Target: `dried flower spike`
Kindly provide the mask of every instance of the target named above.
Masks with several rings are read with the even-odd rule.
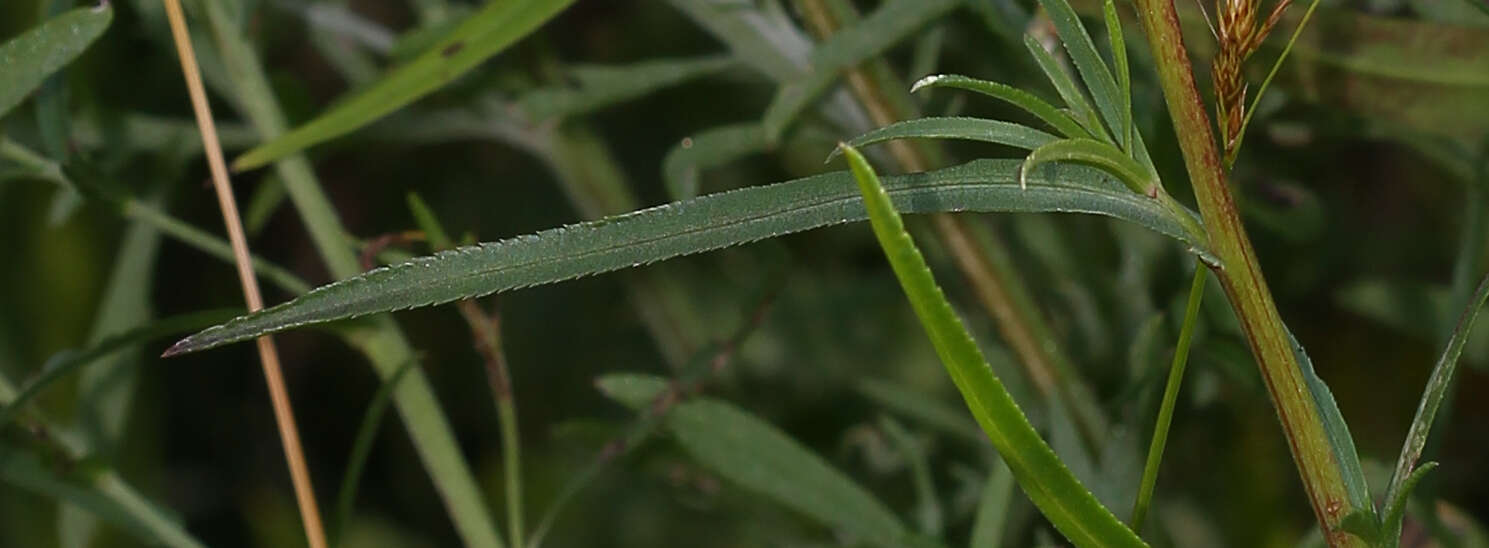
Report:
[[[1220,127],[1227,157],[1238,143],[1245,114],[1246,85],[1242,70],[1245,61],[1256,51],[1290,4],[1292,0],[1280,0],[1260,28],[1256,26],[1257,0],[1216,0],[1218,50],[1212,64],[1212,81],[1216,95],[1217,123]]]

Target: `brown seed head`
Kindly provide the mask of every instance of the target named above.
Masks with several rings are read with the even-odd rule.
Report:
[[[1245,112],[1246,85],[1243,72],[1244,62],[1256,51],[1290,4],[1292,0],[1280,0],[1259,29],[1256,19],[1258,0],[1216,0],[1218,49],[1212,64],[1212,79],[1217,101],[1217,123],[1220,127],[1227,154],[1231,152],[1238,141]]]

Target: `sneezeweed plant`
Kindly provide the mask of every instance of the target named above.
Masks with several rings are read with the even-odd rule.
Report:
[[[1421,461],[1489,284],[1456,283],[1466,307],[1447,338],[1385,489],[1373,492],[1335,399],[1275,306],[1226,180],[1262,90],[1247,108],[1244,68],[1290,3],[1279,2],[1258,27],[1256,1],[1218,1],[1218,50],[1211,66],[1216,118],[1213,127],[1199,93],[1172,1],[1135,2],[1199,211],[1188,208],[1171,193],[1143,134],[1120,7],[1107,0],[1097,9],[1106,41],[1095,41],[1067,0],[1039,0],[1038,6],[1058,35],[1057,48],[1023,37],[1027,57],[1060,99],[1055,105],[1034,89],[953,74],[932,75],[900,88],[882,54],[962,4],[953,1],[887,2],[863,17],[844,0],[799,0],[794,7],[822,42],[814,47],[779,6],[729,5],[703,0],[672,0],[676,7],[730,47],[732,55],[586,69],[570,79],[519,92],[476,94],[477,107],[446,116],[394,115],[521,41],[574,3],[537,0],[492,1],[456,19],[442,1],[416,2],[431,26],[399,44],[416,52],[312,120],[290,130],[242,23],[220,2],[197,6],[221,79],[215,84],[262,140],[232,163],[239,170],[272,166],[336,282],[315,289],[260,258],[255,271],[297,296],[285,303],[224,321],[223,311],[168,318],[106,339],[85,352],[60,355],[19,390],[0,378],[0,429],[15,421],[44,433],[55,427],[27,407],[49,386],[114,350],[165,333],[207,327],[169,347],[166,357],[196,352],[306,326],[325,326],[368,358],[383,383],[368,407],[342,480],[330,538],[342,542],[383,407],[397,408],[461,540],[469,546],[538,547],[563,523],[565,509],[610,465],[664,432],[701,468],[835,532],[844,545],[947,547],[954,542],[926,452],[910,429],[885,416],[877,429],[912,471],[917,495],[913,520],[907,520],[841,469],[739,404],[703,393],[736,356],[782,291],[771,281],[734,332],[713,344],[682,345],[685,312],[660,287],[669,287],[666,270],[641,270],[629,288],[659,345],[673,358],[673,378],[614,372],[596,382],[603,394],[638,413],[586,466],[572,473],[541,513],[525,513],[523,453],[499,315],[475,299],[866,219],[918,321],[966,407],[953,410],[893,385],[866,382],[857,389],[889,410],[975,447],[988,464],[970,524],[969,546],[991,546],[1017,538],[1008,524],[1015,484],[1057,533],[1075,546],[1141,546],[1169,539],[1145,528],[1192,341],[1203,330],[1200,304],[1210,275],[1217,279],[1271,398],[1324,542],[1331,546],[1397,546],[1413,490],[1437,464]],[[1017,276],[1010,276],[1001,238],[937,218],[938,247],[952,255],[1004,334],[1025,362],[1022,372],[996,368],[941,289],[901,215],[951,212],[1096,214],[1138,226],[1178,242],[1194,274],[1167,380],[1157,407],[1146,458],[1102,431],[1074,372],[1035,361],[1060,352]],[[389,133],[478,136],[513,145],[548,165],[589,221],[491,242],[458,246],[418,194],[407,198],[419,231],[380,238],[355,251],[304,155],[309,147],[382,127]],[[641,210],[614,161],[582,123],[587,112],[743,63],[779,84],[761,120],[702,132],[665,161],[669,190],[680,201]],[[387,312],[455,303],[486,368],[501,428],[505,529],[497,527],[410,344]],[[80,480],[58,478],[34,458],[0,462],[0,478],[85,508],[148,541],[193,547],[199,543],[105,468]],[[704,169],[783,146],[822,120],[856,134],[832,151],[849,169],[772,184],[701,194],[697,175]],[[0,84],[1,116],[101,34],[111,13],[106,6],[66,13],[0,47],[8,84]],[[86,160],[51,159],[0,136],[3,157],[44,178],[203,250],[225,256],[221,241],[161,214],[95,174]],[[954,90],[994,99],[1028,115],[1035,124],[962,116],[915,116],[915,100],[932,90]],[[975,141],[1026,150],[1022,158],[989,158],[941,168],[936,140]],[[1145,464],[1114,490],[1092,468],[1123,460]],[[998,33],[998,19],[1022,11],[1015,2],[971,2]],[[869,156],[882,145],[908,174],[879,177]],[[431,255],[410,258],[388,252],[391,243],[427,242]],[[358,74],[360,50],[329,49],[348,75]],[[1142,329],[1132,354],[1163,344],[1161,329]],[[370,28],[348,12],[333,10],[340,28]],[[64,462],[81,461],[86,450],[60,449]],[[878,128],[860,127],[865,111]],[[1040,391],[1021,390],[1025,375]]]

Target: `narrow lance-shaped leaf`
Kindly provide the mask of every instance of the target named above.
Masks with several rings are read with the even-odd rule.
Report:
[[[775,184],[726,192],[501,241],[460,248],[373,271],[323,287],[294,300],[204,331],[176,344],[167,355],[196,351],[300,326],[448,302],[605,272],[865,218],[862,201],[848,174],[839,172]],[[949,211],[1092,213],[1122,218],[1180,240],[1201,257],[1210,256],[1199,236],[1187,232],[1175,210],[1125,189],[1098,172],[1079,166],[1052,166],[1027,175],[1023,190],[1018,180],[1019,160],[981,160],[948,169],[889,178],[886,187],[900,209],[914,214]]]
[[[249,151],[234,161],[233,169],[241,170],[262,166],[285,156],[360,128],[444,86],[532,32],[571,4],[575,0],[496,0],[489,3],[415,60],[394,70],[368,88],[345,100],[306,124]]]
[[[892,548],[906,547],[909,533],[895,515],[876,498],[838,470],[773,426],[728,403],[710,399],[695,399],[677,405],[670,410],[665,420],[668,429],[695,460],[737,485],[766,496],[821,523],[849,532],[870,544]],[[645,409],[667,385],[667,381],[656,377],[629,374],[606,376],[597,382],[605,394],[634,409]]]
[[[1395,467],[1386,495],[1385,501],[1388,506],[1404,506],[1404,500],[1409,494],[1413,468],[1422,453],[1439,407],[1452,382],[1458,360],[1462,353],[1473,325],[1489,294],[1489,276],[1485,276],[1461,315],[1458,324],[1447,343],[1445,350],[1435,366],[1427,384]],[[1393,521],[1384,523],[1387,534],[1399,534],[1401,525],[1400,516],[1396,515]]]
[[[1040,0],[1057,31],[1061,40],[1090,92],[1102,117],[1114,134],[1123,130],[1128,109],[1123,108],[1120,92],[1110,70],[1097,51],[1092,40],[1067,0]],[[1119,136],[1116,142],[1123,143],[1123,138]]]
[[[1130,73],[1126,49],[1120,20],[1114,0],[1104,0],[1104,17],[1110,41],[1120,96],[1119,111],[1121,125],[1112,129],[1118,133],[1118,140],[1124,150],[1131,150],[1133,145],[1132,141],[1133,123]]]
[[[113,12],[109,2],[104,2],[95,7],[72,9],[0,45],[0,117],[22,101],[51,75],[74,60],[107,29],[112,19]]]
[[[1042,131],[1014,123],[966,117],[927,117],[897,122],[860,135],[849,142],[850,146],[857,147],[894,140],[914,138],[933,139],[956,139],[985,142],[1006,145],[1028,150],[1034,150],[1055,141],[1056,137]],[[842,149],[837,149],[829,155],[829,160],[837,156]]]
[[[1025,45],[1067,106],[1075,114],[1074,118],[1079,121],[1088,133],[1102,139],[1106,139],[1107,133],[1096,112],[1069,73],[1033,37],[1025,36]]]
[[[865,158],[853,148],[844,146],[844,151],[864,199],[873,230],[910,303],[952,379],[962,394],[967,405],[1029,498],[1061,533],[1078,546],[1147,546],[1142,540],[1124,525],[1083,486],[1037,433],[995,375],[937,284],[923,258],[907,232],[887,193]]]
[[[912,86],[911,93],[927,88],[942,87],[962,89],[979,93],[1005,101],[1026,111],[1048,124],[1066,137],[1073,138],[1077,137],[1094,138],[1093,134],[1087,130],[1073,117],[1033,94],[1005,84],[957,75],[932,75],[921,79]]]
[[[1330,389],[1317,374],[1308,355],[1289,329],[1287,334],[1322,423],[1337,465],[1345,485],[1350,504],[1364,521],[1370,523],[1378,522],[1369,490],[1354,442]]]

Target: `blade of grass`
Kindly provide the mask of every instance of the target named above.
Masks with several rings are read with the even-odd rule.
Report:
[[[1118,139],[1124,150],[1131,152],[1134,146],[1133,139],[1133,123],[1131,81],[1130,71],[1123,33],[1115,2],[1111,0],[1106,0],[1103,4],[1105,22],[1111,45],[1118,86],[1121,97],[1119,105],[1122,127],[1112,128],[1119,133]]]
[[[1110,70],[1097,51],[1090,36],[1067,0],[1040,0],[1059,35],[1064,46],[1096,104],[1098,111],[1112,133],[1121,133],[1126,125],[1131,110],[1124,108],[1120,92]],[[1115,142],[1126,147],[1125,135],[1117,135]]]
[[[995,548],[1003,545],[1002,540],[1011,508],[1016,483],[1012,474],[1007,465],[1000,459],[994,459],[990,466],[989,476],[979,501],[972,528],[969,548]]]
[[[834,173],[773,185],[737,190],[502,241],[445,252],[328,285],[293,301],[194,335],[168,350],[170,355],[206,349],[270,332],[367,314],[436,304],[614,270],[829,225],[863,219],[862,198],[852,187],[847,174]],[[1193,239],[1182,221],[1156,201],[1130,192],[1094,171],[1077,166],[1055,166],[1026,175],[1026,190],[1019,187],[1016,160],[979,160],[955,168],[891,178],[888,187],[905,211],[915,213],[948,211],[1081,212],[1121,217],[1183,241],[1196,253],[1205,254],[1203,245]]]
[[[1149,508],[1166,444],[1178,393],[1181,387],[1193,333],[1196,325],[1205,286],[1207,269],[1196,264],[1195,271],[1182,326],[1156,422],[1130,523],[1134,532],[1141,532]]]
[[[1147,546],[1134,533],[1120,522],[1080,484],[1028,422],[1022,412],[990,370],[981,352],[947,301],[905,228],[887,192],[865,158],[853,148],[845,146],[845,154],[864,199],[872,227],[902,287],[942,361],[975,417],[1028,496],[1059,531],[1078,546]]]
[[[1430,376],[1399,456],[1385,494],[1386,507],[1405,505],[1403,501],[1409,494],[1408,480],[1413,474],[1413,469],[1425,446],[1440,405],[1452,382],[1457,363],[1474,322],[1489,295],[1489,276],[1485,276],[1469,301]],[[1399,537],[1401,524],[1398,520],[1384,523],[1388,539]]]
[[[575,0],[507,0],[490,2],[416,59],[392,71],[370,87],[341,102],[305,125],[252,149],[235,160],[233,166],[235,170],[252,169],[362,127],[444,86],[527,35],[568,7]]]
[[[91,45],[110,25],[113,15],[112,7],[106,0],[94,7],[73,9],[46,22],[0,45],[0,73],[6,76],[0,83],[0,118],[20,103],[52,74],[71,62]]]
[[[930,467],[925,450],[915,436],[901,424],[888,416],[882,416],[879,421],[880,428],[908,465],[916,493],[915,516],[922,533],[933,538],[939,538],[943,532],[943,513],[930,472]]]

